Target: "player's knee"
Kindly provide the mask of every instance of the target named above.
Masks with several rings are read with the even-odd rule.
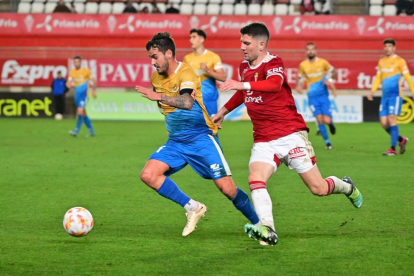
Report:
[[[222,183],[219,184],[221,185],[217,185],[219,189],[226,197],[231,199],[235,197],[237,194],[237,188],[234,182],[229,177],[228,181],[226,181]]]
[[[149,186],[151,186],[150,184],[152,183],[154,179],[154,175],[152,171],[148,169],[144,168],[141,173],[140,176],[140,178],[143,182]]]

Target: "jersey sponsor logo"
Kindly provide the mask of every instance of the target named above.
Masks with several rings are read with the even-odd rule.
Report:
[[[255,97],[247,96],[245,98],[245,103],[256,103],[258,104],[263,103],[262,96]],[[253,94],[253,92],[250,93]]]
[[[7,60],[3,65],[1,75],[1,84],[33,84],[37,80],[49,80],[52,76],[56,76],[58,71],[61,71],[63,76],[67,76],[67,67],[60,65],[57,66],[53,65],[21,65],[15,60]]]
[[[381,68],[380,71],[384,73],[390,73],[394,72],[394,68]]]
[[[277,68],[273,68],[268,70],[267,72],[267,76],[271,76],[281,74],[283,74],[283,67],[279,67]]]

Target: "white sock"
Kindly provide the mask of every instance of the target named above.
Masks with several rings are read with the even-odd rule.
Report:
[[[260,220],[261,224],[271,226],[274,230],[274,223],[272,211],[272,202],[268,192],[267,189],[256,189],[251,192],[251,195],[256,212]]]
[[[328,178],[332,179],[334,182],[335,186],[332,192],[332,194],[345,194],[347,195],[351,193],[352,191],[352,185],[346,182],[345,182],[338,178],[334,176],[329,176]]]
[[[199,207],[199,206],[198,202],[193,200],[194,199],[190,199],[190,200],[184,207],[187,212],[192,212],[196,211]]]

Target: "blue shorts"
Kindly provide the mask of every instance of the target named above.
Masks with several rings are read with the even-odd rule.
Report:
[[[167,176],[171,175],[181,170],[188,164],[203,178],[216,180],[226,176],[230,176],[231,172],[222,152],[218,139],[213,136],[205,134],[199,136],[193,141],[186,143],[177,142],[169,140],[164,145],[159,148],[150,156],[149,160],[154,159],[165,163],[171,168],[164,174]]]
[[[315,117],[321,114],[325,116],[329,116],[332,117],[331,108],[331,104],[328,96],[321,96],[319,97],[308,97],[309,101],[309,105],[312,112]]]
[[[82,84],[77,86],[75,89],[75,101],[76,107],[81,108],[85,108],[87,103],[87,98],[88,82],[86,82]]]
[[[88,100],[86,96],[76,96],[75,94],[75,103],[77,108],[85,108]]]
[[[381,100],[379,110],[379,116],[382,117],[390,115],[395,115],[399,116],[401,112],[401,109],[403,101],[402,97],[396,96],[392,97],[382,97]]]
[[[218,106],[217,100],[205,100],[203,97],[203,103],[206,108],[208,114],[210,118],[214,116],[218,111],[218,109],[217,104]]]

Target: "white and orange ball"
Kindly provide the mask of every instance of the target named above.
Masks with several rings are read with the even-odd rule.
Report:
[[[63,226],[66,232],[72,236],[77,237],[81,237],[86,235],[92,230],[94,222],[92,215],[86,208],[80,207],[74,207],[66,212],[63,221]]]

